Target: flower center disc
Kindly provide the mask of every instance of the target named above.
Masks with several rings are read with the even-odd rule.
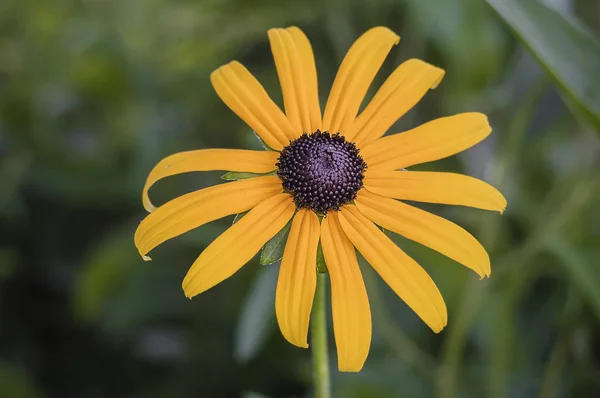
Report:
[[[330,210],[339,210],[340,206],[349,203],[355,199],[358,192],[363,185],[364,172],[367,166],[354,143],[348,142],[338,133],[332,135],[318,130],[314,133],[309,135],[305,133],[285,147],[281,152],[277,163],[278,175],[282,181],[284,189],[293,195],[297,208],[310,208],[315,212],[325,214]]]

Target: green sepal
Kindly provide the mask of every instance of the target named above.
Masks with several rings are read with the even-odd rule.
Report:
[[[327,267],[325,261],[322,249],[321,243],[319,242],[317,250],[317,259],[316,263],[317,269],[319,273],[324,274],[328,273]]]
[[[281,230],[262,247],[260,258],[260,265],[269,265],[279,260],[283,257],[284,248],[290,231],[291,225],[291,219],[282,230]]]
[[[261,144],[265,150],[270,151],[275,151],[273,148],[269,147],[255,131],[253,131],[253,133],[256,138]]]

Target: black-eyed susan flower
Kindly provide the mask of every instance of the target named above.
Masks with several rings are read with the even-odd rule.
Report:
[[[244,216],[210,244],[191,266],[183,282],[184,295],[192,297],[209,289],[232,275],[254,256],[265,244],[291,221],[291,226],[281,261],[276,294],[276,315],[282,335],[295,346],[307,347],[307,335],[316,282],[318,246],[320,242],[330,278],[333,321],[340,371],[357,371],[361,369],[369,351],[371,336],[371,317],[367,294],[357,260],[355,248],[386,282],[435,333],[440,332],[447,323],[447,310],[440,292],[425,270],[391,241],[377,225],[432,248],[473,270],[482,277],[490,275],[490,260],[485,250],[472,235],[452,222],[402,202],[406,200],[467,206],[503,212],[506,200],[495,188],[480,180],[459,174],[402,170],[407,167],[451,156],[476,144],[492,132],[486,116],[479,113],[465,113],[437,119],[408,131],[383,137],[388,129],[443,79],[444,71],[418,59],[411,59],[401,64],[384,83],[364,110],[359,109],[369,87],[391,48],[399,42],[399,36],[385,27],[376,27],[366,32],[352,46],[341,63],[322,116],[317,87],[317,75],[311,44],[300,29],[271,29],[268,34],[283,94],[285,113],[274,103],[261,85],[245,67],[234,61],[217,69],[210,78],[218,95],[230,109],[249,125],[271,150],[259,151],[224,149],[209,149],[179,153],[165,158],[151,171],[143,191],[143,204],[150,213],[141,223],[135,234],[135,243],[142,256],[163,242],[216,219],[248,211]],[[148,198],[148,190],[158,180],[176,174],[210,170],[219,170],[263,174],[188,193],[155,209]]]

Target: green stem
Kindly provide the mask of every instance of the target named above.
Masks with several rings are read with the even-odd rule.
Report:
[[[331,398],[328,352],[327,325],[325,303],[326,305],[326,290],[327,274],[323,273],[317,273],[317,286],[312,310],[311,327],[311,340],[313,360],[313,370],[314,392],[315,398]]]

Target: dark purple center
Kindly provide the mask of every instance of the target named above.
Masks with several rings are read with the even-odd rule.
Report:
[[[364,172],[366,165],[354,143],[348,142],[338,133],[332,135],[328,132],[317,131],[310,135],[306,133],[283,148],[277,163],[278,175],[282,181],[284,189],[293,195],[297,208],[309,208],[318,213],[325,214],[331,210],[339,210],[340,206],[352,202],[363,185]]]

